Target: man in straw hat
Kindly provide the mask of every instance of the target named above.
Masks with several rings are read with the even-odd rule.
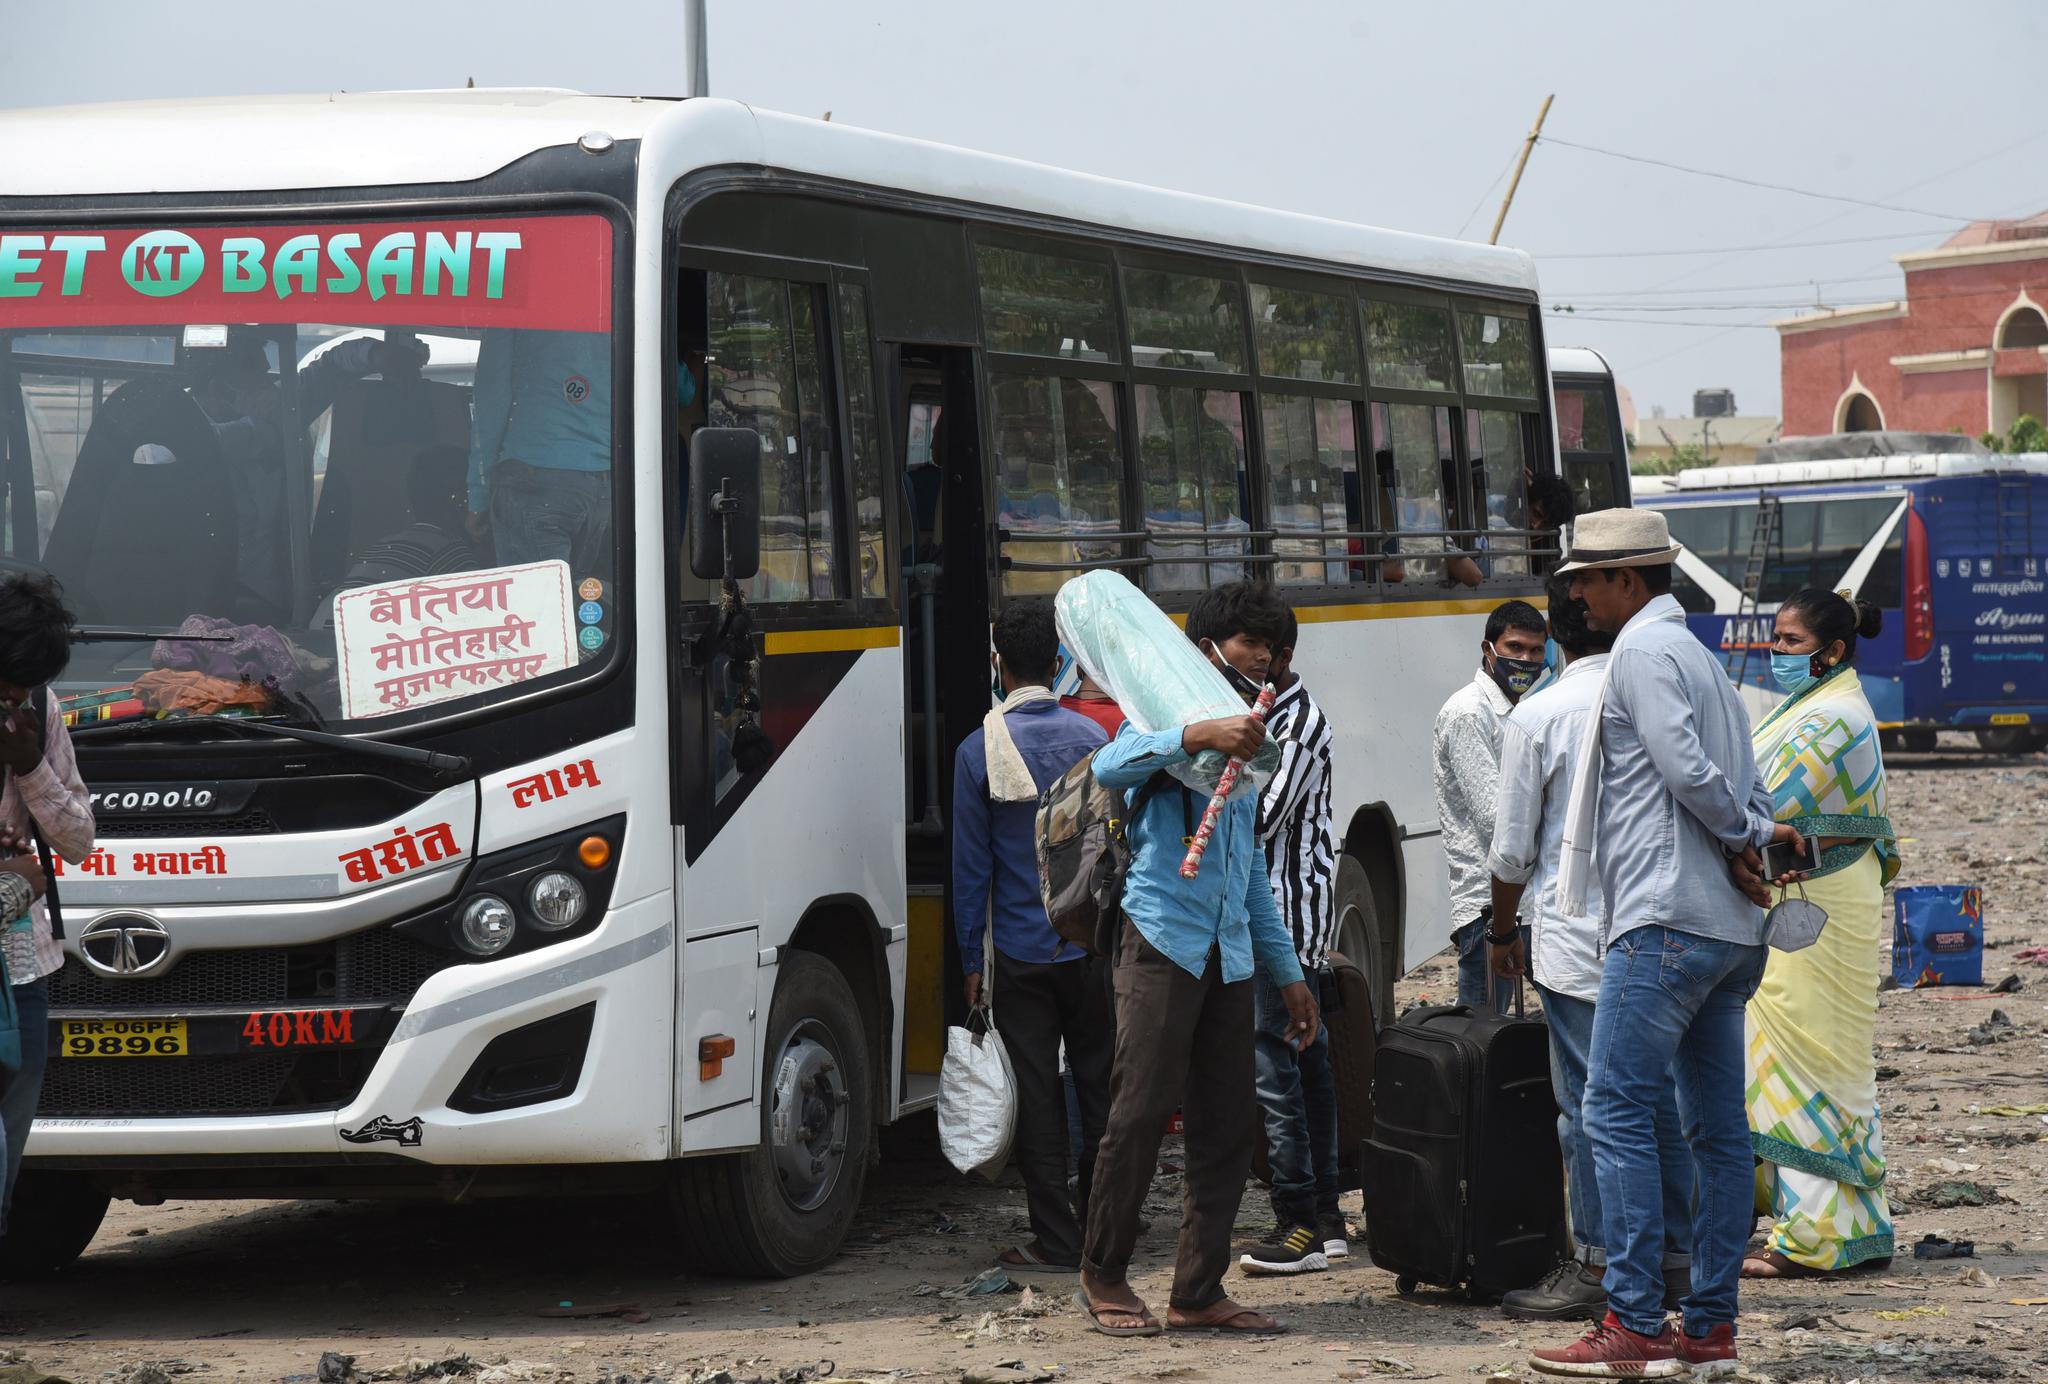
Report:
[[[1752,1221],[1753,1165],[1744,1106],[1744,1009],[1763,975],[1764,916],[1732,878],[1731,860],[1756,861],[1759,847],[1794,834],[1773,822],[1770,796],[1754,770],[1747,719],[1723,668],[1690,633],[1670,588],[1677,547],[1656,511],[1611,508],[1578,519],[1564,572],[1594,627],[1618,635],[1571,786],[1559,872],[1559,906],[1567,915],[1584,913],[1597,838],[1599,879],[1608,905],[1584,1109],[1605,1215],[1607,1316],[1566,1349],[1535,1351],[1530,1362],[1538,1372],[1596,1379],[1734,1372],[1739,1265]],[[1663,1309],[1664,1203],[1654,1119],[1661,1091],[1674,1078],[1699,1184],[1692,1230],[1692,1287],[1682,1302],[1683,1330],[1674,1330]]]

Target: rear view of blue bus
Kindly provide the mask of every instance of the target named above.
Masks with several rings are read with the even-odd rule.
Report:
[[[1932,750],[1942,729],[1972,732],[1984,749],[2011,754],[2048,745],[2048,493],[2048,455],[1953,454],[1851,458],[1692,469],[1672,483],[1640,483],[1636,503],[1663,511],[1682,546],[1674,587],[1696,635],[1724,661],[1754,716],[1781,699],[1770,679],[1769,648],[1776,609],[1791,594],[1809,586],[1848,592],[1884,610],[1884,631],[1858,648],[1858,671],[1890,745],[1914,751]]]

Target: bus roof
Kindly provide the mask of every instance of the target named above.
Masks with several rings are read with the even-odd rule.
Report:
[[[1695,467],[1677,474],[1673,490],[1689,492],[1847,482],[1939,479],[2009,473],[2048,476],[2048,453],[2008,454],[1956,454],[1952,453],[1884,456],[1738,466]]]
[[[1172,191],[750,107],[730,100],[599,97],[552,89],[460,89],[443,91],[346,93],[119,103],[0,112],[0,197],[76,197],[339,188],[461,182],[481,178],[539,149],[572,145],[591,130],[682,150],[696,167],[757,166],[899,189],[964,203],[1011,208],[1091,225],[1426,277],[1465,281],[1532,296],[1537,288],[1534,262],[1525,252],[1380,229]]]
[[[1583,347],[1554,346],[1547,349],[1548,364],[1553,374],[1578,374],[1611,376],[1612,370],[1605,358],[1595,349]]]

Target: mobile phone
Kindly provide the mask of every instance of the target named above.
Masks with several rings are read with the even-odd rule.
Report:
[[[1770,882],[1786,874],[1799,872],[1813,868],[1815,845],[1812,837],[1802,838],[1807,853],[1800,855],[1793,842],[1772,842],[1764,847],[1761,854],[1763,881]]]

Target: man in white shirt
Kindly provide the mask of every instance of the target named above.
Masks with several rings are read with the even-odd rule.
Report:
[[[1559,1109],[1559,1141],[1566,1169],[1575,1253],[1536,1285],[1504,1294],[1503,1314],[1530,1320],[1598,1319],[1606,1312],[1604,1211],[1581,1111],[1602,962],[1601,939],[1607,913],[1596,881],[1589,886],[1585,913],[1569,916],[1560,906],[1556,879],[1571,783],[1586,721],[1593,713],[1615,634],[1588,628],[1585,605],[1569,597],[1570,577],[1553,576],[1548,583],[1548,623],[1564,667],[1550,687],[1522,699],[1503,728],[1497,812],[1489,857],[1493,918],[1525,921],[1527,929],[1490,948],[1493,969],[1507,979],[1530,974],[1542,998],[1548,1024],[1553,1090]],[[1669,1085],[1655,1122],[1664,1180],[1667,1296],[1675,1301],[1690,1272],[1690,1247],[1685,1235],[1693,1171]]]
[[[1433,739],[1434,782],[1449,879],[1453,942],[1459,955],[1457,1003],[1505,1012],[1513,986],[1497,983],[1490,972],[1485,938],[1491,913],[1491,874],[1486,863],[1494,827],[1502,728],[1510,712],[1542,672],[1545,637],[1544,617],[1529,604],[1518,600],[1504,603],[1489,614],[1481,647],[1482,660],[1473,680],[1453,693],[1436,716]]]

